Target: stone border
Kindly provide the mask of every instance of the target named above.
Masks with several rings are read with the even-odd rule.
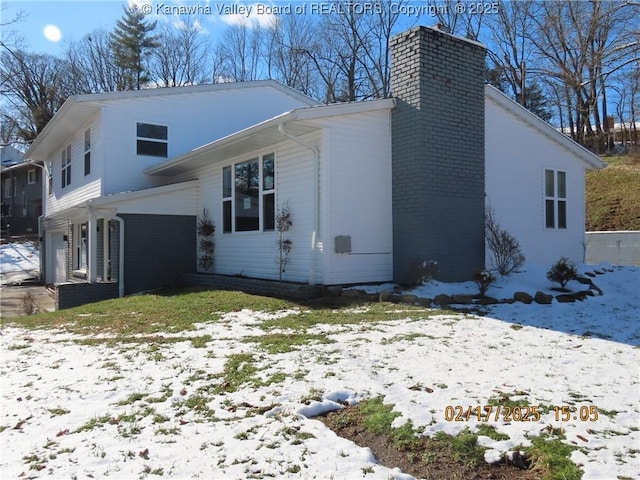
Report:
[[[500,299],[485,296],[462,294],[449,295],[440,293],[433,298],[422,297],[409,293],[400,293],[396,291],[389,291],[373,294],[358,289],[338,290],[334,291],[334,295],[339,295],[383,302],[400,303],[430,307],[442,307],[457,306],[474,307],[501,304],[511,304],[519,302],[525,304],[551,304],[554,299],[559,303],[572,303],[578,301],[583,301],[590,297],[603,295],[603,291],[589,277],[606,273],[601,270],[594,270],[593,274],[589,272],[575,279],[580,283],[589,287],[585,290],[574,292],[567,291],[554,295],[538,291],[533,295],[526,292],[515,292],[511,298]],[[612,268],[605,271],[613,272]]]

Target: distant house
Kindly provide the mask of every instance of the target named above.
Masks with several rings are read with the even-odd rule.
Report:
[[[45,278],[49,282],[117,283],[121,295],[169,284],[184,272],[279,279],[276,218],[283,205],[290,208],[292,225],[286,236],[292,243],[283,280],[319,285],[393,281],[411,282],[412,263],[437,260],[443,281],[467,279],[487,262],[484,238],[484,206],[490,201],[503,227],[519,239],[530,262],[552,262],[562,255],[581,261],[584,229],[584,171],[602,166],[599,159],[491,87],[483,85],[485,47],[432,28],[416,27],[392,39],[392,98],[366,102],[323,105],[273,81],[161,89],[71,97],[26,153],[31,161],[43,161],[49,173],[45,213]],[[213,268],[205,271],[197,259],[200,254],[197,222],[206,211],[216,225]]]
[[[23,163],[23,153],[10,146],[2,146],[0,150],[1,164],[0,169],[2,229],[12,235],[37,234],[38,230],[38,218],[42,213],[42,175],[40,166],[30,163]]]

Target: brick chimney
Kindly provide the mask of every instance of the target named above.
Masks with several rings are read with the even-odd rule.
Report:
[[[435,28],[415,27],[391,39],[390,44],[392,59],[391,90],[398,103],[392,113],[393,229],[394,281],[405,284],[411,281],[411,263],[427,260],[437,260],[440,273],[436,278],[445,281],[470,280],[475,270],[484,267],[484,204],[485,174],[484,145],[484,89],[485,47],[478,43],[446,33]]]

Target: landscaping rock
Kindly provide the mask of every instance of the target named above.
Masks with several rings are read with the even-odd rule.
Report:
[[[500,303],[498,299],[491,297],[482,297],[476,301],[476,304],[481,305],[489,305],[498,304]]]
[[[417,296],[413,294],[404,294],[400,296],[400,300],[402,303],[411,304],[415,304],[417,300]]]
[[[553,296],[540,291],[537,291],[534,297],[534,301],[539,304],[551,304],[553,299]]]
[[[560,303],[572,303],[576,301],[576,297],[572,294],[562,294],[555,296],[556,300]]]
[[[421,306],[426,307],[430,307],[432,303],[432,299],[419,297],[417,300],[417,303]]]
[[[384,291],[379,293],[379,301],[382,302],[388,301],[390,296],[394,294],[393,293],[392,291]]]
[[[525,292],[520,292],[520,291],[514,293],[513,298],[517,301],[522,302],[520,303],[531,304],[533,301],[533,297],[529,294]]]
[[[452,297],[453,303],[460,304],[471,304],[473,303],[473,299],[471,296],[467,295],[453,295]]]
[[[438,294],[440,295],[436,295],[433,301],[436,305],[444,306],[446,305],[450,305],[454,302],[451,296],[444,294]]]

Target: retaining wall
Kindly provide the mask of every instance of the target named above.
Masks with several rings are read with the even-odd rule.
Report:
[[[607,262],[614,265],[636,266],[640,266],[640,231],[614,231],[610,232],[587,232],[585,235],[585,263],[590,264],[598,264],[602,262]]]

